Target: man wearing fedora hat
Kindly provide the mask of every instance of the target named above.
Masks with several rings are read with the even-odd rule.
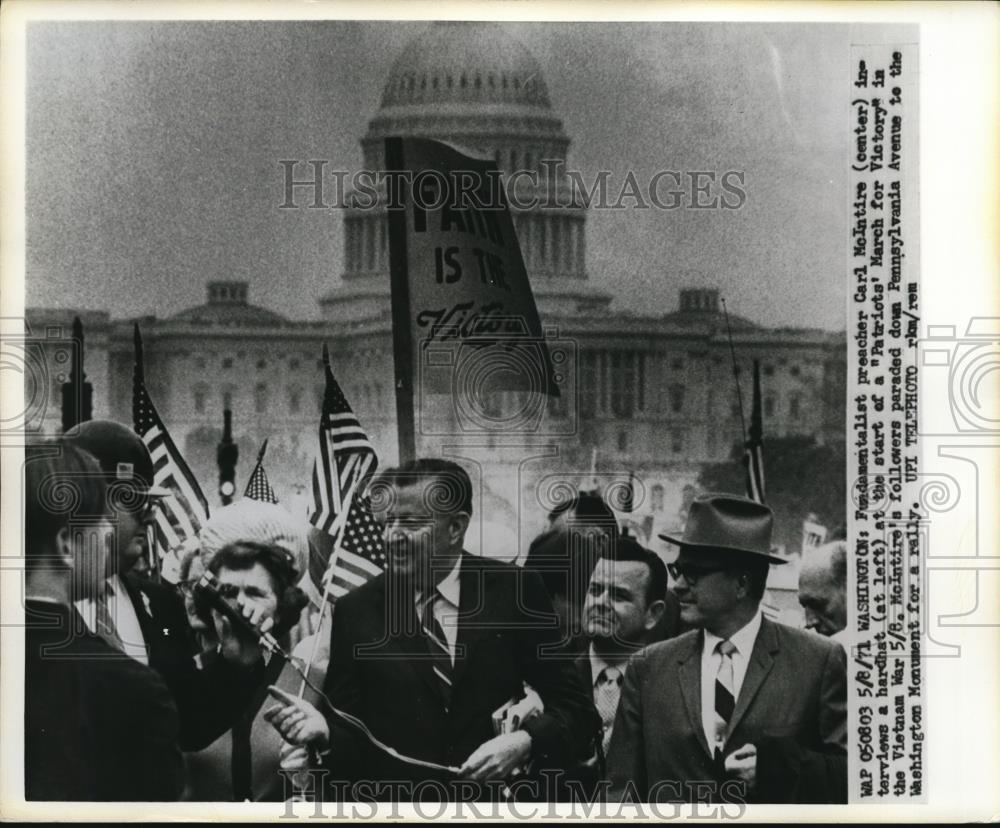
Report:
[[[625,674],[608,759],[612,797],[647,801],[846,802],[846,657],[842,648],[822,637],[768,620],[760,612],[770,565],[786,562],[770,553],[773,514],[767,506],[733,495],[705,495],[692,502],[683,536],[660,536],[680,548],[676,561],[669,566],[684,622],[696,628],[677,638],[649,646],[632,657]]]

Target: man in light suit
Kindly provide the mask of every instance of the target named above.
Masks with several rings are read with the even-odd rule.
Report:
[[[676,562],[670,565],[683,620],[696,628],[678,638],[652,645],[633,656],[626,671],[608,757],[612,797],[619,800],[745,802],[846,802],[846,660],[843,648],[813,633],[790,628],[761,617],[760,608],[770,564],[785,562],[769,553],[773,518],[770,508],[745,498],[726,495],[706,495],[692,503],[683,537],[660,536],[681,547]]]
[[[335,707],[363,721],[374,737],[414,763],[375,746],[326,708],[322,711],[279,690],[273,693],[282,704],[266,712],[277,730],[292,744],[305,744],[324,755],[331,779],[354,785],[348,796],[409,801],[419,796],[481,798],[501,795],[504,781],[529,762],[539,769],[564,768],[588,753],[600,725],[592,701],[568,660],[553,655],[559,643],[557,618],[537,573],[465,553],[462,545],[472,509],[472,487],[465,470],[448,460],[418,460],[381,476],[392,488],[385,529],[388,571],[339,599],[335,608],[329,666],[324,691]],[[512,732],[496,733],[492,713],[522,692],[525,684],[532,686],[545,708]]]

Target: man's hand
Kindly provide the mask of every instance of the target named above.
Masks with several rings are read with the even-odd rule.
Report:
[[[274,618],[267,613],[267,609],[258,602],[246,600],[241,594],[236,599],[238,610],[251,626],[261,634],[267,633],[274,627]]]
[[[294,696],[275,686],[268,686],[269,693],[282,704],[273,706],[264,712],[264,718],[271,723],[285,741],[295,745],[311,745],[321,750],[326,748],[329,742],[329,728],[323,715],[310,703]]]
[[[262,654],[258,639],[261,634],[270,632],[274,625],[274,619],[268,612],[268,608],[257,601],[245,599],[243,595],[239,595],[228,602],[235,612],[242,616],[256,634],[232,624],[227,616],[212,608],[212,618],[216,636],[221,646],[220,651],[223,658],[232,663],[250,668],[261,660]]]
[[[531,746],[531,736],[525,731],[518,730],[510,733],[500,735],[480,745],[467,759],[458,772],[460,776],[477,781],[486,781],[491,779],[504,780],[511,776],[514,771],[526,763],[530,756]]]
[[[753,790],[756,782],[756,773],[757,751],[755,746],[751,744],[745,744],[725,758],[725,769],[731,777],[746,782],[747,791]]]

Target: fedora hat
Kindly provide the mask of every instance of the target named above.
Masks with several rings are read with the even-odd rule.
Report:
[[[771,554],[771,541],[773,522],[773,511],[765,505],[744,497],[721,494],[708,494],[697,498],[691,503],[682,538],[662,533],[659,538],[683,548],[710,548],[747,553],[764,558],[773,563],[788,563],[784,559]]]
[[[128,482],[138,490],[152,497],[169,495],[171,490],[154,485],[154,469],[150,453],[141,438],[124,424],[108,420],[90,420],[79,424],[65,435],[66,439],[78,447],[90,453],[98,462],[109,484],[121,481]]]

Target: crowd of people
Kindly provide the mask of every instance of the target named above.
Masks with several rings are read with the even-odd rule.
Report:
[[[771,553],[772,512],[743,496],[705,495],[693,501],[682,534],[664,538],[679,550],[669,564],[621,530],[599,494],[578,494],[554,510],[520,566],[470,554],[464,540],[474,508],[473,485],[462,467],[444,459],[420,459],[382,472],[373,483],[388,492],[377,518],[383,525],[387,570],[339,599],[318,630],[303,622],[318,608],[306,585],[310,528],[277,505],[244,500],[215,512],[182,562],[179,584],[159,583],[136,572],[158,496],[149,452],[130,428],[108,421],[90,421],[61,438],[26,448],[25,796],[27,800],[278,801],[296,794],[343,800],[500,799],[710,802],[846,802],[846,654],[835,638],[846,628],[844,542],[814,550],[803,566],[800,597],[808,629],[794,629],[761,615],[769,568],[787,563]]]

